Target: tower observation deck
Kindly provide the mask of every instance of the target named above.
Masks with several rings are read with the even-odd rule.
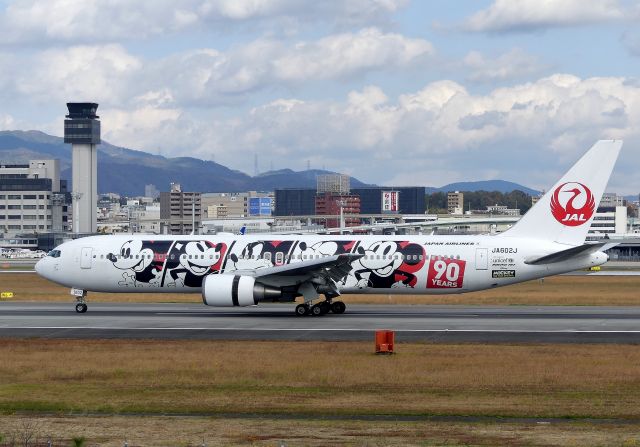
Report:
[[[93,103],[66,103],[69,113],[66,117],[64,124],[64,142],[72,145],[72,187],[73,209],[73,230],[77,233],[92,233],[97,231],[97,218],[96,214],[97,204],[97,145],[101,143],[100,134],[100,122],[96,112],[99,104]]]

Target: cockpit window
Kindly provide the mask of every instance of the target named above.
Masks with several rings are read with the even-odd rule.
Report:
[[[48,256],[55,258],[59,258],[61,254],[61,251],[59,250],[54,250],[56,249],[52,250],[48,253]]]

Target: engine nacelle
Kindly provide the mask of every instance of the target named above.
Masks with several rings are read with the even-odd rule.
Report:
[[[254,277],[245,275],[221,274],[213,274],[205,276],[202,287],[202,296],[204,304],[218,307],[249,306],[257,304],[260,301],[267,299],[274,300],[281,296],[281,290],[277,288],[264,285],[256,282]]]

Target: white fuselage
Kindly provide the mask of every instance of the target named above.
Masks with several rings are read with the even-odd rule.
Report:
[[[290,235],[198,236],[111,235],[87,237],[62,244],[35,266],[39,274],[55,282],[72,288],[100,292],[146,292],[199,293],[206,275],[253,271],[346,253],[361,254],[360,258],[352,262],[350,273],[335,285],[341,293],[441,294],[460,293],[493,288],[603,264],[607,259],[607,254],[596,252],[566,261],[543,265],[529,265],[525,261],[563,250],[570,246],[540,240],[490,236],[342,236]]]

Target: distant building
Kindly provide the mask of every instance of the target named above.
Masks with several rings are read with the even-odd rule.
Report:
[[[168,192],[160,192],[160,217],[165,225],[166,231],[170,234],[189,234],[200,226],[202,218],[201,209],[202,205],[200,192],[183,192],[180,184],[175,183],[171,183],[171,190]],[[195,229],[193,225],[195,220]]]
[[[160,234],[162,230],[161,228],[160,213],[160,205],[141,205],[141,206],[133,208],[130,213],[131,231],[135,233],[156,234]]]
[[[624,206],[624,198],[614,193],[603,193],[599,206],[601,208],[610,208],[620,206]]]
[[[317,176],[317,186],[316,190],[318,194],[326,193],[345,194],[350,194],[350,176],[341,174],[326,174]]]
[[[517,208],[513,209],[508,208],[508,206],[498,205],[497,204],[492,206],[487,206],[486,213],[489,214],[495,215],[516,216],[520,216],[520,209]]]
[[[285,189],[275,189],[275,210],[274,215],[279,216],[290,216],[311,215],[315,214],[315,202],[316,190],[311,188],[289,188]]]
[[[387,187],[373,186],[366,187],[350,188],[350,195],[360,197],[360,214],[383,214],[388,211],[383,211],[385,200],[385,194],[392,192],[396,193],[398,213],[403,214],[425,214],[425,187],[397,187],[393,186]],[[315,214],[315,202],[317,191],[310,188],[275,189],[275,216],[290,216],[311,215]]]
[[[604,238],[605,236],[609,237],[614,234],[625,234],[627,231],[627,210],[626,206],[606,207],[601,206],[597,209],[587,235],[587,240],[596,240]]]
[[[273,202],[273,194],[269,193],[253,191],[248,192],[234,193],[208,193],[202,194],[202,205],[208,219],[255,216],[269,216],[272,214]]]
[[[273,213],[273,197],[249,197],[248,202],[248,215],[252,217],[262,217],[271,216]]]
[[[356,195],[326,192],[322,193],[318,193],[315,198],[315,215],[327,215],[335,217],[326,220],[325,228],[336,228],[341,226],[340,219],[334,216],[339,216],[342,208],[343,215],[347,215],[360,214],[360,197]],[[344,217],[344,226],[355,226],[360,224],[360,219],[352,217]]]
[[[71,198],[67,193],[67,186],[66,181],[60,179],[60,173],[59,160],[31,160],[28,164],[0,165],[0,233],[10,237],[22,233],[32,233],[61,232],[70,230],[68,223],[68,202]]]
[[[464,195],[462,192],[456,191],[454,192],[448,192],[447,197],[447,209],[449,214],[463,214],[464,206]]]
[[[539,195],[532,195],[531,198],[531,205],[533,206],[541,199],[544,194],[544,192],[543,192]]]

